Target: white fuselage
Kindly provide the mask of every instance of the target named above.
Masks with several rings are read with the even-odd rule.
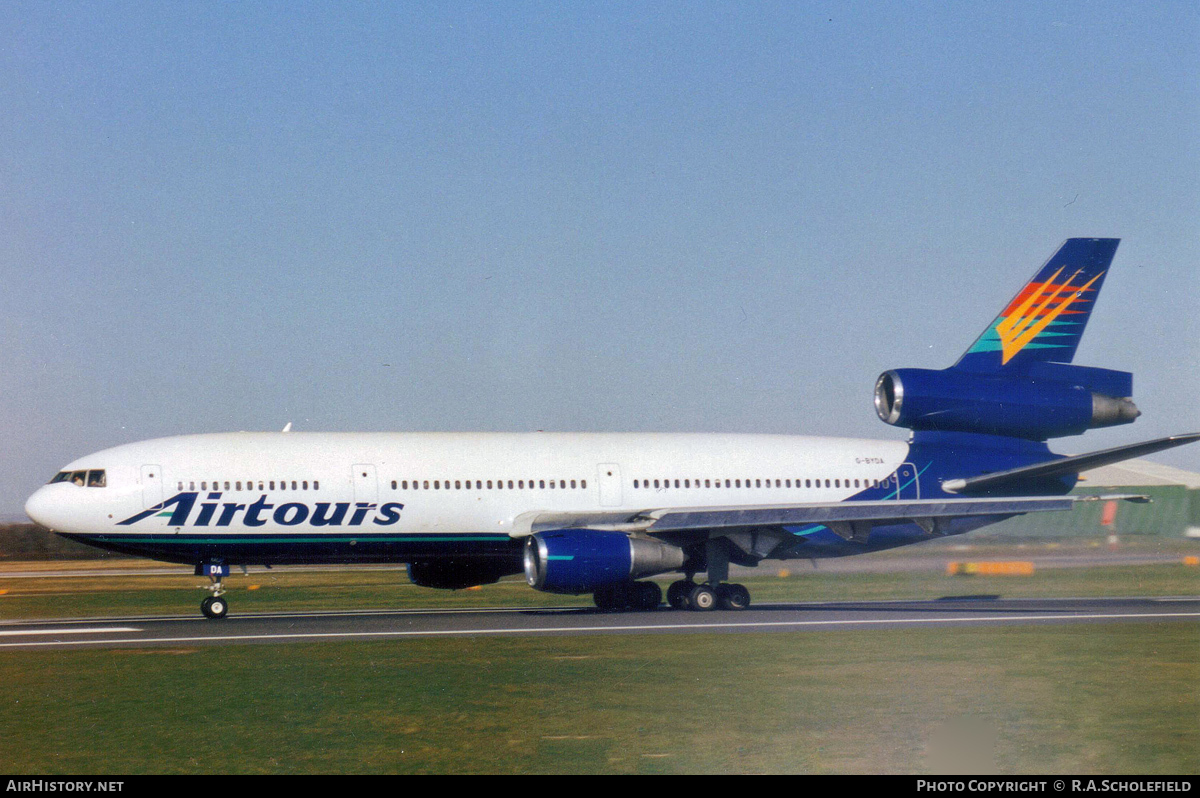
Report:
[[[903,442],[774,435],[702,434],[506,433],[224,433],[172,437],[119,446],[78,459],[65,467],[64,472],[104,471],[104,487],[80,487],[68,479],[42,487],[25,506],[30,517],[55,531],[83,535],[110,533],[155,535],[198,529],[269,536],[300,531],[316,535],[359,529],[413,535],[480,533],[529,534],[527,519],[540,514],[636,511],[643,509],[768,505],[842,501],[896,473],[909,449]],[[186,515],[177,497],[195,494]],[[161,512],[129,520],[165,502]],[[339,518],[338,504],[348,505]]]

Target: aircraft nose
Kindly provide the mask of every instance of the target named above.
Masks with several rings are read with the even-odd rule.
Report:
[[[26,515],[36,523],[49,529],[54,529],[57,514],[55,510],[57,504],[47,486],[43,486],[27,499],[24,507]]]

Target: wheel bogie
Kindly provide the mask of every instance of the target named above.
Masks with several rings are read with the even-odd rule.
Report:
[[[593,594],[593,601],[599,609],[609,611],[653,611],[662,603],[662,589],[653,581],[640,581],[601,586]]]

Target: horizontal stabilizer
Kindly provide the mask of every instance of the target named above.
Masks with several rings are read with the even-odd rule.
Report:
[[[1065,457],[1051,461],[978,476],[972,478],[947,480],[941,485],[945,491],[953,493],[971,493],[1000,488],[1012,484],[1031,480],[1081,472],[1200,440],[1200,433],[1190,433],[1079,455]]]

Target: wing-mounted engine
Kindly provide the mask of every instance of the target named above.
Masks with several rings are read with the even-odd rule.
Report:
[[[1046,362],[1034,362],[1015,374],[1006,371],[979,373],[955,367],[939,371],[909,368],[886,371],[876,381],[874,401],[878,416],[888,424],[911,429],[979,433],[1037,440],[1081,434],[1089,429],[1132,423],[1141,413],[1132,401],[1132,373]]]
[[[563,529],[540,532],[527,537],[524,552],[524,568],[528,584],[541,591],[564,594],[576,594],[592,592],[604,586],[627,582],[635,578],[678,570],[687,559],[682,549],[652,538],[632,536],[622,532],[587,529]]]

